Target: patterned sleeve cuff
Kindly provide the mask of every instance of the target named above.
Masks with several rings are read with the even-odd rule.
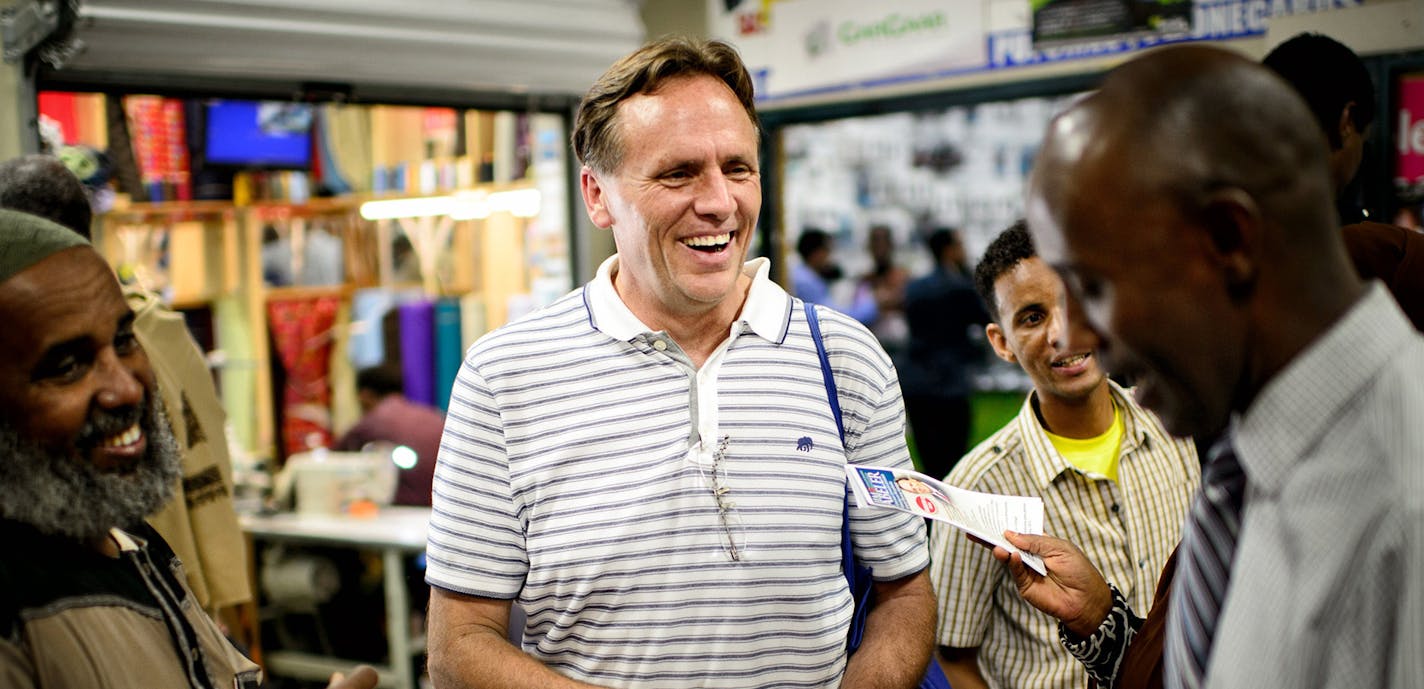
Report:
[[[1090,637],[1080,637],[1067,629],[1061,622],[1058,627],[1060,644],[1083,665],[1092,679],[1101,687],[1112,686],[1133,637],[1142,624],[1143,619],[1135,615],[1126,602],[1125,598],[1115,586],[1109,585],[1112,596],[1112,609],[1102,624]]]

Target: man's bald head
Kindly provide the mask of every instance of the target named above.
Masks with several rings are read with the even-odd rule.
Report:
[[[31,154],[0,163],[0,207],[44,217],[89,238],[92,219],[92,210],[88,196],[83,184],[59,159],[49,155]]]
[[[1251,195],[1276,221],[1292,224],[1292,233],[1311,230],[1332,231],[1333,214],[1327,212],[1332,196],[1325,152],[1320,145],[1313,117],[1296,93],[1273,73],[1237,54],[1201,45],[1161,49],[1117,68],[1107,76],[1099,89],[1073,106],[1051,123],[1031,184],[1050,198],[1065,201],[1075,187],[1108,185],[1124,193],[1175,198],[1182,210],[1196,212],[1206,192],[1235,187]],[[1094,172],[1092,180],[1075,177],[1085,172]]]
[[[1030,181],[1026,208],[1030,230],[1041,256],[1061,273],[1100,341],[1100,359],[1111,373],[1137,377],[1140,397],[1176,434],[1208,437],[1223,428],[1231,411],[1240,409],[1324,315],[1342,310],[1340,299],[1358,288],[1337,232],[1327,154],[1310,110],[1287,84],[1261,65],[1221,49],[1189,45],[1153,51],[1112,71],[1099,89],[1053,119]]]

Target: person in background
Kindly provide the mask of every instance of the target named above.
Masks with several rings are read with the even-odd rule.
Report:
[[[197,601],[208,613],[236,620],[223,612],[252,600],[244,538],[233,506],[231,465],[225,431],[226,417],[203,353],[190,334],[182,316],[164,306],[154,294],[125,287],[125,297],[135,312],[134,335],[150,355],[168,418],[178,442],[183,471],[175,487],[177,497],[148,519],[183,561]],[[0,206],[49,218],[88,240],[92,216],[88,197],[80,180],[61,162],[52,156],[31,155],[0,163]]]
[[[1181,524],[1200,477],[1200,465],[1192,444],[1172,438],[1151,413],[1141,409],[1130,394],[1104,375],[1086,332],[1070,332],[1084,325],[1066,319],[1063,282],[1037,254],[1022,220],[1001,233],[987,248],[975,271],[975,285],[993,319],[984,329],[997,356],[1025,370],[1034,385],[1017,417],[963,458],[944,480],[951,486],[997,494],[1043,497],[1045,532],[1071,536],[1119,585],[1113,594],[1143,608],[1152,600],[1157,576],[1179,539]],[[946,672],[955,688],[1010,687],[1025,689],[1078,689],[1086,680],[1082,666],[1061,647],[1054,623],[1019,597],[1013,577],[985,550],[951,529],[931,529],[931,575],[941,610],[937,638]]]
[[[261,257],[264,283],[270,287],[284,287],[293,285],[292,252],[290,240],[280,234],[276,226],[272,224],[265,224],[262,231]]]
[[[733,48],[720,41],[668,38],[650,43],[614,64],[593,86],[577,109],[573,137],[585,208],[594,224],[612,231],[618,253],[602,264],[593,281],[541,311],[484,336],[469,350],[456,381],[436,472],[428,556],[430,673],[438,687],[569,687],[915,687],[929,662],[934,615],[922,519],[896,510],[854,510],[844,524],[847,462],[910,469],[900,395],[893,365],[864,325],[827,308],[817,311],[845,422],[844,445],[830,407],[805,307],[770,280],[767,259],[746,260],[761,206],[758,130],[750,75]],[[846,657],[852,601],[841,566],[842,525],[848,526],[858,560],[874,567],[874,599],[860,650]],[[511,602],[516,598],[528,614],[522,650],[505,640]]]
[[[834,241],[830,235],[819,229],[807,228],[798,238],[797,251],[802,261],[792,267],[793,294],[806,303],[824,305],[846,314],[863,324],[870,324],[877,318],[878,312],[873,295],[867,289],[857,288],[850,303],[841,303],[832,297],[832,286],[843,277],[842,269],[832,259]]]
[[[18,210],[46,218],[89,238],[93,215],[90,199],[82,182],[56,157],[39,154],[31,154],[11,159],[0,164],[0,208]]]
[[[898,364],[908,420],[923,473],[942,479],[967,450],[971,420],[969,369],[982,356],[979,348],[970,338],[970,329],[987,323],[989,319],[964,268],[965,253],[956,231],[949,229],[938,229],[927,238],[927,245],[935,260],[934,272],[908,283],[905,295],[905,312],[909,333],[907,352]]]
[[[1262,59],[1262,63],[1291,85],[1306,103],[1329,144],[1330,155],[1328,161],[1331,183],[1341,223],[1346,225],[1362,221],[1368,215],[1352,200],[1344,198],[1346,190],[1356,177],[1376,114],[1375,90],[1368,69],[1356,54],[1340,42],[1318,33],[1302,33],[1276,46]]]
[[[1393,221],[1395,225],[1420,233],[1424,233],[1424,194],[1416,190],[1400,195],[1397,199],[1401,204]],[[1413,319],[1416,323],[1416,328],[1420,327],[1417,319]]]
[[[1111,370],[1133,372],[1144,404],[1157,411],[1170,431],[1213,443],[1175,561],[1163,574],[1172,595],[1143,620],[1112,595],[1088,559],[1062,540],[1009,534],[1010,542],[1045,557],[1050,575],[1039,578],[1001,548],[1023,596],[1059,620],[1098,684],[1131,687],[1419,687],[1424,670],[1424,528],[1424,432],[1417,420],[1424,416],[1424,342],[1383,286],[1359,281],[1338,230],[1329,160],[1305,102],[1272,72],[1224,49],[1193,46],[1157,50],[1113,70],[1098,90],[1053,119],[1029,183],[1029,226],[1039,250],[1070,286],[1070,305],[1100,339],[1099,351]],[[1165,639],[1162,646],[1140,641],[1149,635]]]
[[[135,317],[107,264],[82,237],[67,228],[29,214],[0,209],[0,317],[10,326],[0,332],[0,440],[7,456],[0,469],[0,610],[0,685],[9,688],[98,689],[257,687],[261,669],[239,653],[195,602],[179,562],[160,534],[143,521],[172,498],[181,473],[178,442],[169,427],[153,371],[133,328]],[[368,689],[376,685],[377,673],[365,666],[332,684],[343,689]]]
[[[340,285],[345,279],[345,270],[343,240],[319,223],[305,224],[299,231],[295,224],[279,231],[277,225],[267,224],[263,230],[261,254],[263,277],[266,284],[271,287]]]
[[[1359,208],[1346,197],[1363,159],[1363,149],[1375,116],[1375,90],[1369,72],[1359,57],[1344,45],[1322,34],[1302,33],[1278,45],[1262,61],[1285,80],[1302,96],[1329,144],[1328,162],[1333,192],[1343,227],[1346,248],[1358,273],[1365,278],[1383,281],[1418,330],[1424,331],[1424,234],[1399,226],[1367,221]]]
[[[411,401],[402,394],[402,377],[398,366],[387,364],[363,369],[357,372],[356,386],[362,417],[334,444],[334,449],[342,451],[360,451],[369,443],[388,443],[394,446],[392,457],[400,468],[393,504],[430,507],[434,470],[445,419],[438,409]]]
[[[868,290],[875,302],[877,315],[869,326],[893,360],[899,361],[908,340],[908,328],[905,311],[905,291],[910,278],[909,273],[895,263],[895,238],[891,228],[884,225],[872,225],[868,231],[867,249],[872,259],[872,269],[861,278],[861,285]]]

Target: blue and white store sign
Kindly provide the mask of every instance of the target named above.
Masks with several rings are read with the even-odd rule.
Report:
[[[1124,53],[1172,42],[1245,38],[1264,35],[1270,17],[1315,13],[1362,5],[1363,0],[1194,0],[1190,32],[1172,36],[1135,34],[1039,48],[1033,45],[1029,0],[899,0],[875,3],[858,0],[735,0],[709,4],[713,33],[734,43],[757,78],[758,100],[762,102],[880,87],[887,85]]]

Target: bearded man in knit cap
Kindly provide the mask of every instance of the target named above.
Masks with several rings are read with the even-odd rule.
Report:
[[[142,521],[170,499],[179,470],[177,446],[165,418],[148,358],[133,334],[134,316],[107,264],[82,237],[61,226],[28,214],[0,210],[0,337],[0,544],[0,686],[132,689],[155,687],[256,687],[261,677],[257,666],[240,654],[196,604],[178,561],[162,538]],[[374,687],[375,674],[367,668],[354,673],[341,687]]]
[[[252,600],[244,538],[233,503],[231,462],[224,429],[227,418],[202,349],[190,334],[183,315],[169,308],[156,294],[132,284],[122,290],[135,315],[132,331],[148,355],[179,450],[180,480],[176,482],[173,498],[146,519],[184,563],[188,584],[200,605],[213,617],[235,627],[240,623],[233,610]],[[87,239],[91,238],[92,210],[84,184],[59,158],[43,154],[33,154],[0,162],[0,208],[32,214],[58,223]]]

